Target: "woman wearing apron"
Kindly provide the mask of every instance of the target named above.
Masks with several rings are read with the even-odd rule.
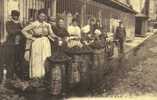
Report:
[[[29,25],[25,27],[22,31],[23,33],[27,38],[32,40],[31,51],[30,59],[29,76],[31,78],[41,78],[45,76],[45,62],[47,58],[51,56],[51,47],[50,42],[48,37],[53,38],[51,37],[55,37],[51,28],[51,25],[49,24],[45,21],[46,19],[46,15],[43,10],[39,11],[38,16],[38,20],[35,21]],[[31,33],[28,32],[32,31],[31,32]]]

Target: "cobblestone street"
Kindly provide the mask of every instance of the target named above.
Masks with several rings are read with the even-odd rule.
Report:
[[[140,49],[136,48],[139,49],[133,53],[134,54],[130,56],[128,60],[124,59],[123,60],[118,67],[114,68],[112,72],[109,76],[107,75],[105,79],[104,79],[106,87],[108,87],[109,91],[107,91],[100,96],[107,96],[110,94],[117,96],[117,95],[124,96],[141,95],[145,95],[143,94],[150,95],[156,95],[157,91],[157,79],[156,81],[157,73],[157,61],[156,63],[157,55],[157,44],[156,46],[157,40],[157,35],[156,35],[152,38],[150,39],[140,46]]]

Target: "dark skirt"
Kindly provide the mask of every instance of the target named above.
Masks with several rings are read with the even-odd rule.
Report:
[[[22,65],[23,66],[22,64],[24,61],[25,44],[26,39],[25,38],[23,35],[19,34],[18,35],[20,36],[20,40],[18,41],[16,41],[16,35],[11,35],[7,37],[7,41],[4,45],[5,52],[4,52],[5,54],[5,58],[4,56],[5,61],[4,61],[7,66],[6,65],[7,69],[6,67],[8,73],[7,76],[7,77],[12,79],[16,77],[13,76],[18,76],[20,78],[22,75],[23,69]]]

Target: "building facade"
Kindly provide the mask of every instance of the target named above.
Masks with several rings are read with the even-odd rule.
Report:
[[[148,23],[149,11],[148,13],[149,5],[149,0],[130,0],[130,4],[131,4],[133,9],[137,12],[136,17],[136,22],[135,27],[136,25],[135,34],[137,36],[145,36],[145,33],[147,33],[149,29],[148,28]]]
[[[115,32],[115,29],[118,24],[118,21],[121,20],[123,21],[127,31],[127,35],[128,39],[133,39],[135,31],[135,12],[128,4],[129,0],[119,0],[121,1],[115,0],[108,0],[110,1],[104,0],[0,0],[0,8],[1,6],[0,12],[2,12],[0,18],[0,26],[1,24],[0,30],[1,42],[4,41],[7,34],[5,31],[5,22],[9,19],[11,10],[19,10],[21,14],[20,19],[23,23],[25,23],[31,19],[36,19],[37,17],[37,13],[39,9],[46,9],[48,16],[54,16],[54,17],[58,16],[62,16],[66,19],[67,25],[69,24],[74,16],[78,18],[79,20],[80,26],[83,26],[87,24],[90,17],[95,17],[96,19],[100,19],[104,27],[106,33],[107,32]]]
[[[148,0],[150,1],[149,6],[149,25],[150,29],[157,28],[157,0]]]
[[[149,18],[152,20],[156,20],[157,18],[157,1],[155,0],[150,0],[149,14]]]

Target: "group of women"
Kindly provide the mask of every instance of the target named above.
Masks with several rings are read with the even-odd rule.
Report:
[[[11,13],[11,18],[10,20],[6,22],[6,30],[8,34],[7,39],[7,44],[8,48],[7,52],[8,56],[6,57],[8,62],[7,63],[7,78],[16,79],[25,79],[24,75],[25,75],[24,71],[30,77],[27,77],[29,81],[38,79],[40,80],[49,78],[49,72],[54,75],[50,75],[54,78],[53,82],[50,82],[52,86],[51,87],[53,91],[53,95],[57,95],[61,93],[60,91],[66,92],[66,85],[64,88],[64,81],[63,83],[61,82],[67,79],[63,79],[65,74],[67,74],[66,72],[62,73],[62,69],[58,66],[51,69],[47,69],[47,58],[53,58],[56,51],[61,52],[65,50],[69,50],[69,48],[81,48],[85,47],[90,46],[92,47],[92,43],[99,42],[98,45],[100,42],[101,36],[103,32],[103,28],[100,22],[100,20],[96,20],[92,18],[89,20],[88,24],[81,28],[78,22],[76,17],[71,20],[71,24],[66,27],[64,18],[61,17],[57,18],[52,17],[48,18],[44,10],[39,10],[38,14],[38,18],[34,21],[29,22],[28,24],[23,27],[19,20],[20,15],[19,11],[13,10]],[[77,63],[74,62],[73,67],[70,73],[71,77],[68,79],[72,84],[79,83],[80,79],[79,71],[75,71],[79,69]],[[29,50],[29,61],[25,66],[23,62],[26,60],[24,56],[25,54],[26,46],[28,46],[27,42],[28,40],[32,42],[31,43]],[[29,67],[27,71],[25,70],[28,65],[27,65],[29,62]],[[47,81],[51,81],[51,78],[50,80]]]
[[[63,46],[70,48],[76,47],[76,46],[80,48],[84,45],[87,45],[91,42],[86,41],[87,39],[83,39],[82,37],[82,33],[87,33],[83,35],[85,35],[88,37],[88,41],[89,40],[95,36],[99,36],[102,32],[102,27],[100,24],[100,20],[99,22],[98,20],[96,25],[94,19],[89,20],[90,23],[81,29],[78,24],[77,19],[74,18],[68,28],[65,27],[65,22],[63,18],[60,18],[56,20],[53,19],[55,18],[50,18],[50,22],[47,21],[47,17],[44,11],[40,10],[38,14],[38,18],[36,21],[32,22],[28,25],[23,28],[22,27],[18,20],[20,13],[17,11],[12,11],[12,16],[11,20],[7,22],[6,27],[7,27],[8,37],[7,39],[9,44],[17,45],[22,44],[26,44],[23,42],[24,43],[20,42],[25,40],[23,38],[28,39],[32,41],[31,44],[29,66],[29,77],[30,79],[35,78],[40,78],[44,77],[46,73],[45,68],[45,62],[48,57],[52,56],[54,52],[53,47],[54,49],[55,45],[52,45],[50,41],[54,42],[57,40],[58,45]],[[21,51],[25,46],[19,46],[22,48],[19,48],[15,47],[14,56],[15,56],[19,55]],[[14,66],[20,67],[22,65],[16,65],[21,61],[17,60],[24,56],[21,56],[16,60]],[[11,68],[14,69],[14,68],[15,67]]]

